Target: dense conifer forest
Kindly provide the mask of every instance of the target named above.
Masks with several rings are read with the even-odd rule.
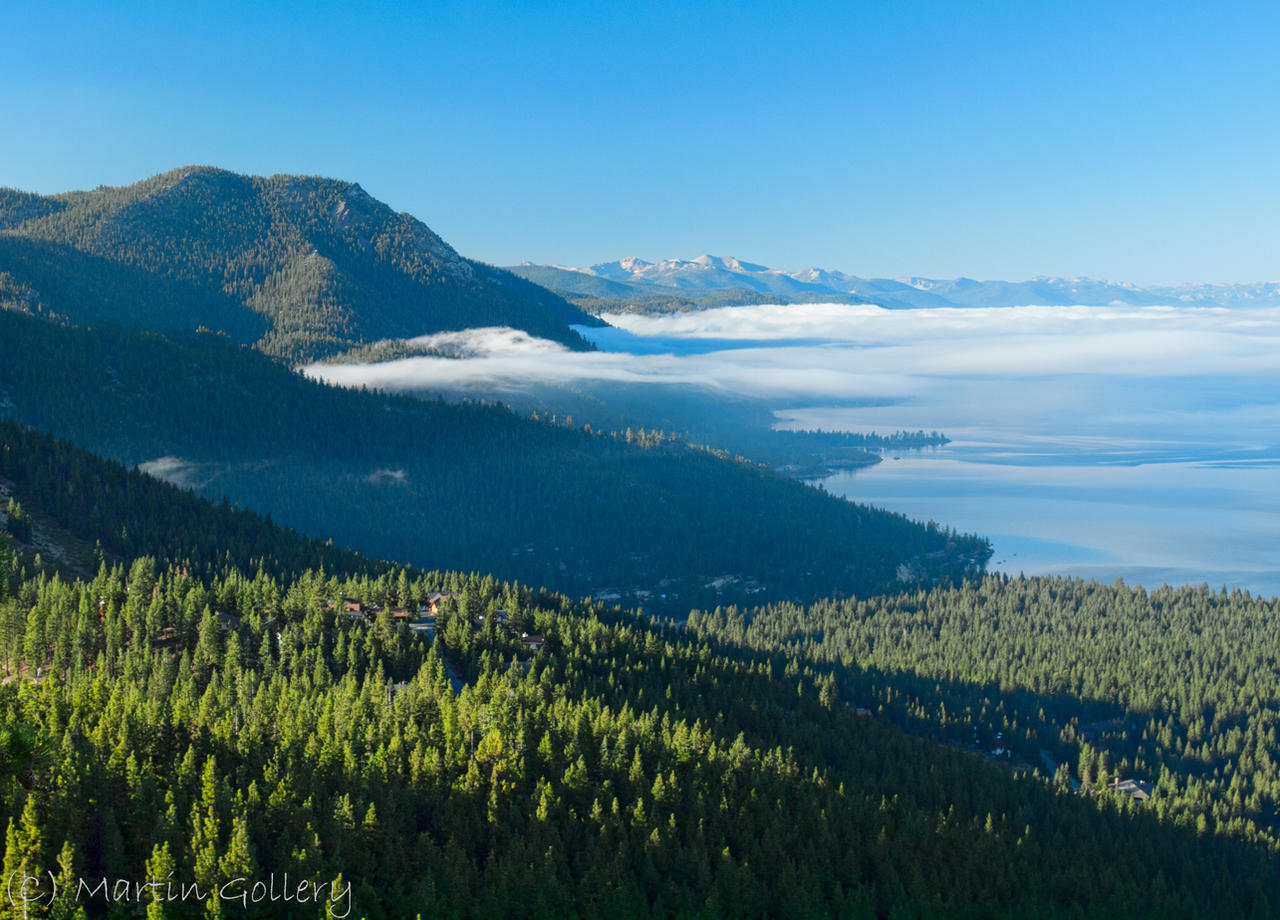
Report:
[[[1145,811],[1197,832],[1263,842],[1273,848],[1280,839],[1280,741],[1276,740],[1280,717],[1280,601],[1196,585],[1155,590],[1061,578],[989,576],[962,586],[823,602],[806,608],[792,605],[693,612],[688,624],[699,636],[818,669],[830,676],[832,692],[906,729],[948,744],[1000,754],[992,759],[1051,776],[1060,790],[1099,790],[1129,779],[1150,787]]]
[[[194,917],[317,917],[333,911],[366,917],[875,917],[986,916],[1267,917],[1280,896],[1273,839],[1217,826],[1202,828],[1114,793],[1080,796],[1029,775],[1020,778],[976,755],[902,732],[883,716],[858,713],[823,667],[698,636],[683,629],[481,577],[388,570],[373,578],[307,571],[289,581],[230,568],[207,580],[143,557],[75,583],[45,576],[7,585],[0,618],[3,661],[0,814],[6,822],[4,872],[51,871],[62,894],[30,915]],[[245,902],[254,882],[284,875],[323,885],[317,903]],[[389,605],[415,606],[443,591],[434,640],[391,622]],[[139,905],[119,881],[169,878],[185,883],[187,900]],[[373,621],[344,614],[348,601],[384,607]],[[519,636],[545,636],[546,647],[533,652]]]
[[[36,523],[57,520],[104,545],[97,575],[72,581],[46,569],[21,579],[5,534],[0,539],[0,820],[6,821],[4,873],[52,872],[62,894],[30,916],[319,917],[327,907],[359,917],[580,917],[1271,916],[1280,894],[1274,826],[1276,603],[1196,588],[1152,593],[1067,580],[992,578],[954,588],[820,604],[694,613],[688,628],[480,576],[415,571],[342,553],[6,423],[1,472]],[[1031,758],[1042,744],[1070,764],[1055,775],[963,748],[974,730]],[[249,902],[254,882],[286,874],[322,885],[319,903]],[[140,905],[120,884],[170,876],[184,883],[187,899]],[[1145,804],[1109,787],[1110,775],[1154,778],[1155,794]],[[172,542],[176,521],[226,542],[226,550]],[[436,603],[430,633],[401,625],[391,612],[421,610]],[[105,556],[115,521],[129,521],[134,536]],[[1085,795],[1070,787],[1077,762]]]

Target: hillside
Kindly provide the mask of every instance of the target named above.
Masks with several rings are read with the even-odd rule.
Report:
[[[1080,796],[986,758],[897,730],[886,716],[859,711],[840,668],[766,649],[759,652],[626,614],[474,575],[385,572],[355,578],[341,568],[280,578],[228,568],[204,576],[142,556],[73,583],[44,577],[0,584],[0,799],[5,871],[56,880],[47,916],[115,916],[141,908],[171,918],[241,915],[248,918],[357,917],[990,917],[1269,917],[1280,896],[1273,839],[1186,822],[1177,810],[1140,806],[1119,792]],[[386,607],[417,605],[442,593],[432,639],[393,623]],[[284,876],[307,884],[307,898],[251,900],[252,883]],[[127,897],[100,879],[173,879],[189,893],[185,900],[158,889]],[[195,501],[156,486],[145,509],[127,501],[118,514],[169,513],[168,504]],[[73,482],[94,476],[94,460],[63,450],[58,461]],[[344,600],[385,608],[373,620],[346,614]],[[524,631],[544,639],[539,650],[521,640]],[[885,681],[889,701],[902,677]]]
[[[831,671],[841,695],[912,732],[1046,770],[1063,790],[1096,790],[1118,780],[1147,784],[1146,810],[1197,833],[1266,841],[1273,852],[1280,847],[1280,747],[1275,730],[1280,721],[1280,601],[1200,585],[1156,590],[1062,578],[990,576],[958,587],[846,601],[824,601],[806,608],[789,605],[695,613],[689,627],[707,639]]]
[[[293,577],[308,569],[323,568],[355,574],[387,571],[389,564],[372,562],[350,551],[303,536],[253,512],[212,503],[188,491],[0,417],[0,531],[7,531],[19,563],[43,571],[59,572],[66,578],[91,577],[102,562],[121,563],[146,555],[196,574],[212,575],[229,566],[248,571],[260,570],[278,577]]]
[[[322,178],[293,176],[251,177],[207,167],[184,167],[130,186],[41,196],[0,188],[0,306],[62,316],[76,322],[118,321],[160,330],[191,331],[204,325],[291,361],[313,360],[381,339],[504,324],[575,347],[588,347],[568,326],[597,322],[559,297],[508,272],[463,258],[423,223],[372,198],[357,184]]]
[[[610,299],[627,299],[644,296],[651,292],[648,285],[623,282],[597,276],[588,272],[554,266],[546,266],[525,262],[507,269],[513,273],[550,290],[565,291],[573,294]]]
[[[427,568],[481,571],[579,594],[600,593],[637,597],[675,612],[695,604],[755,596],[763,600],[875,591],[899,584],[901,570],[944,579],[982,568],[990,554],[989,544],[826,495],[754,464],[734,461],[646,432],[616,436],[517,417],[503,407],[450,404],[326,387],[222,336],[205,334],[172,339],[122,328],[76,329],[0,310],[0,404],[11,417],[124,463],[258,511],[323,540]]]

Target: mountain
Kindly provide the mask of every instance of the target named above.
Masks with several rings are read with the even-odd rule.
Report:
[[[761,600],[880,590],[899,585],[899,571],[922,572],[925,581],[980,570],[991,553],[988,544],[832,497],[752,463],[730,460],[653,432],[606,433],[520,417],[497,405],[457,404],[335,388],[314,382],[222,334],[167,336],[116,326],[77,329],[0,309],[0,413],[217,499],[224,497],[335,544],[431,569],[481,571],[578,594],[613,593],[676,610],[751,596]]]
[[[826,287],[759,265],[707,255],[703,255],[691,260],[674,259],[651,263],[632,257],[615,262],[596,264],[587,269],[569,269],[593,277],[612,281],[688,291],[720,291],[741,288],[764,293],[787,294],[829,292]]]
[[[628,283],[594,275],[582,270],[552,266],[541,266],[526,262],[507,269],[522,278],[552,290],[559,290],[594,297],[624,299],[641,296],[649,291],[649,286],[638,283]]]
[[[0,188],[0,303],[30,312],[62,316],[76,322],[118,321],[156,329],[193,331],[200,326],[226,331],[236,340],[293,361],[313,360],[380,339],[503,324],[582,349],[589,346],[568,326],[598,322],[554,294],[508,272],[464,258],[422,222],[372,198],[358,184],[322,178],[293,176],[251,177],[209,167],[183,167],[130,186],[43,196]]]
[[[1180,305],[1200,307],[1257,307],[1280,306],[1280,282],[1224,284],[1210,283],[1142,287],[1128,283],[1044,277],[1021,282],[985,281],[963,278],[949,280],[864,278],[819,268],[785,272],[731,258],[704,255],[690,260],[674,259],[651,263],[633,257],[583,268],[521,264],[509,270],[558,291],[587,297],[632,300],[682,294],[737,291],[779,295],[783,303],[825,295],[843,302],[850,298],[891,308],[952,307],[1000,307],[1030,305]]]

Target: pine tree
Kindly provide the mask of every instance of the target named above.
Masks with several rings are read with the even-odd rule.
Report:
[[[78,878],[75,868],[74,848],[70,841],[65,841],[57,859],[58,871],[56,877],[55,896],[49,912],[49,920],[86,920],[87,915],[86,906],[78,901]]]
[[[3,880],[8,896],[11,886],[16,886],[20,891],[25,879],[34,879],[32,893],[46,894],[48,882],[42,862],[42,839],[35,796],[28,795],[20,817],[16,824],[11,817],[6,831],[3,867]],[[36,916],[43,915],[43,908],[23,903],[17,899],[12,902],[6,897],[0,900],[0,920],[17,920],[26,916],[28,908],[39,911]]]
[[[176,871],[176,864],[171,851],[169,842],[154,844],[151,855],[146,864],[146,873],[147,881],[156,884],[157,897],[146,905],[146,920],[170,920],[174,916],[167,905],[168,901],[168,886],[174,878]]]

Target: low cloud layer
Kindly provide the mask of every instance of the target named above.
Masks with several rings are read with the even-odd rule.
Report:
[[[539,386],[571,385],[586,398],[614,399],[618,382],[643,387],[671,384],[760,399],[783,427],[852,431],[941,430],[954,440],[939,455],[895,457],[871,471],[834,476],[826,487],[842,495],[996,537],[997,557],[1011,571],[1072,571],[1109,580],[1121,574],[1149,583],[1213,580],[1273,593],[1280,462],[1280,309],[1053,307],[903,310],[820,304],[729,308],[668,316],[608,315],[613,328],[583,330],[602,350],[583,354],[506,329],[473,330],[427,341],[470,358],[418,358],[375,365],[315,366],[308,371],[331,382],[403,390],[444,390],[499,397]],[[655,392],[654,404],[666,405],[672,394]],[[540,389],[524,405],[544,398]]]
[[[982,380],[1011,380],[1077,375],[1103,375],[1127,378],[1274,377],[1280,370],[1280,310],[1229,311],[1224,309],[1048,307],[988,309],[886,310],[871,306],[817,305],[726,308],[660,317],[617,315],[605,317],[617,328],[583,331],[597,340],[601,351],[584,353],[504,327],[426,336],[412,341],[468,355],[461,359],[418,357],[365,365],[313,365],[306,373],[339,385],[401,390],[473,390],[500,393],[539,383],[559,384],[596,381],[644,384],[684,384],[763,398],[844,400],[886,398],[910,401]]]
[[[398,468],[394,469],[386,468],[378,468],[364,478],[366,481],[372,484],[388,483],[395,484],[402,484],[406,483],[408,478],[405,470]]]
[[[415,340],[436,346],[446,345],[471,357],[461,358],[414,357],[371,364],[313,365],[304,369],[308,375],[338,385],[409,391],[441,389],[493,392],[520,390],[532,384],[564,384],[590,380],[638,384],[685,384],[761,397],[823,395],[834,398],[871,387],[881,393],[901,392],[906,382],[895,373],[878,380],[876,374],[849,368],[839,359],[815,366],[805,348],[752,346],[689,354],[677,341],[660,353],[635,353],[628,351],[573,352],[554,342],[532,338],[525,333],[505,328],[487,328],[436,336]],[[646,343],[638,338],[636,350],[642,350]]]
[[[814,349],[815,358],[831,348],[856,352],[859,370],[875,373],[904,372],[913,375],[969,376],[1098,373],[1154,375],[1273,373],[1280,368],[1280,309],[1233,311],[1221,309],[1098,307],[1037,307],[958,309],[887,310],[876,306],[811,305],[726,308],[661,317],[612,314],[605,319],[635,336],[678,340],[733,339],[765,343],[780,340],[821,339],[825,344]]]

